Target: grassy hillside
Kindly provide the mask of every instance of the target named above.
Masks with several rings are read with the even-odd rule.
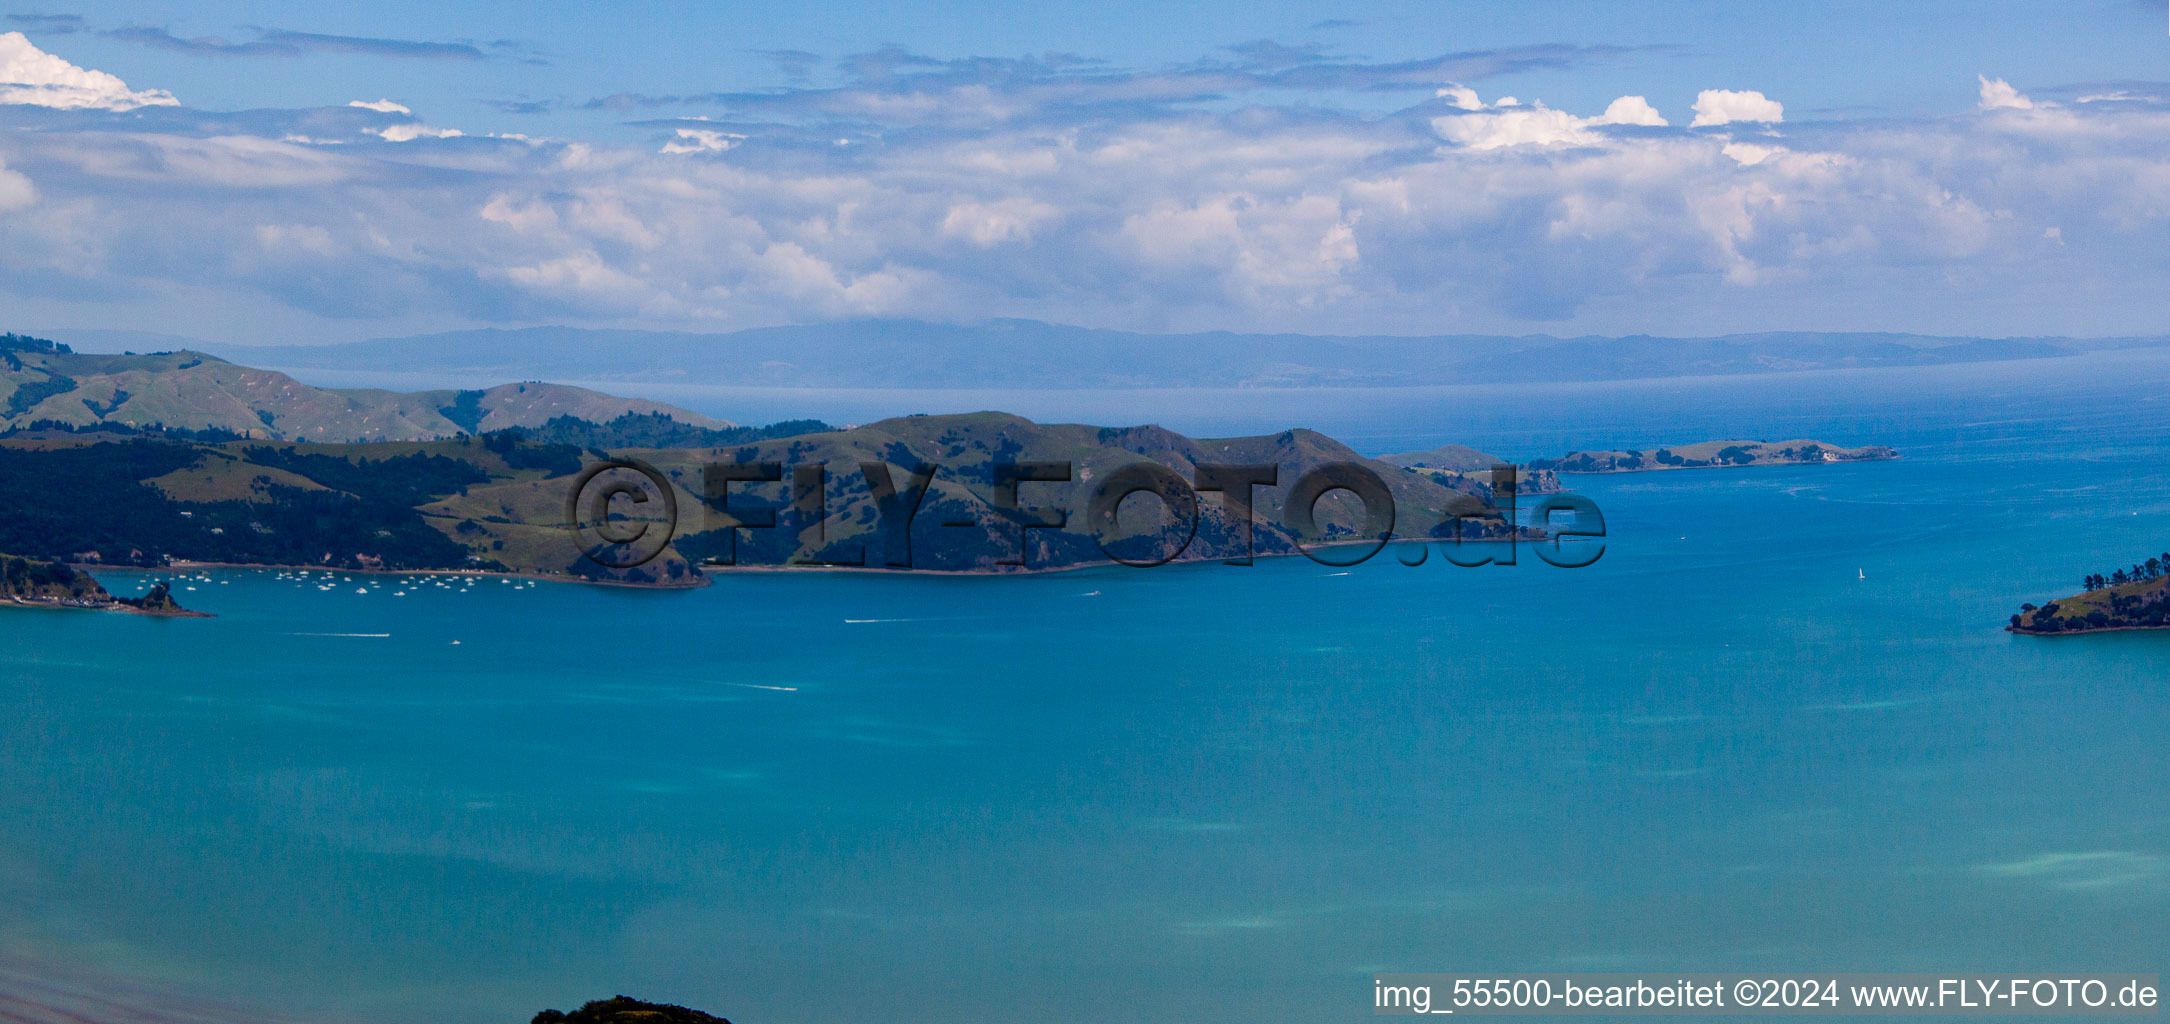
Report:
[[[223,431],[249,438],[330,442],[428,439],[517,428],[540,428],[561,417],[599,423],[627,415],[663,415],[692,429],[728,429],[731,424],[657,402],[614,397],[579,388],[541,383],[506,384],[485,390],[439,390],[409,393],[315,388],[281,373],[238,365],[198,352],[184,351],[138,355],[79,355],[58,344],[11,334],[0,337],[0,430],[50,423],[81,428],[104,424]]]
[[[520,432],[434,441],[318,444],[241,440],[218,444],[55,434],[0,440],[0,548],[47,559],[146,566],[170,560],[395,569],[490,569],[662,585],[695,585],[700,559],[730,559],[741,565],[815,561],[958,571],[1005,572],[1105,562],[1088,508],[1095,487],[1136,462],[1158,463],[1188,483],[1201,462],[1274,466],[1277,483],[1255,488],[1257,554],[1292,553],[1296,539],[1283,523],[1283,503],[1299,476],[1324,463],[1356,463],[1378,475],[1394,499],[1396,537],[1448,536],[1454,514],[1466,515],[1463,536],[1504,536],[1509,527],[1490,513],[1485,487],[1457,476],[1424,474],[1364,459],[1332,438],[1303,429],[1262,437],[1194,439],[1154,426],[1126,428],[1040,424],[1002,413],[897,418],[855,429],[764,439],[727,447],[626,449],[612,453],[652,464],[670,482],[681,513],[675,543],[651,563],[607,571],[581,556],[582,539],[565,522],[568,499],[583,470],[606,452],[540,441]],[[732,487],[728,507],[775,509],[776,528],[732,532],[703,487],[703,466],[732,463],[783,462],[783,480]],[[1123,557],[1149,561],[1168,549],[1158,502],[1133,494],[1104,528]],[[1198,500],[1198,529],[1183,559],[1230,558],[1243,553],[1240,523],[1215,492]],[[1344,490],[1318,500],[1315,542],[1367,537],[1363,506]],[[1002,507],[993,473],[996,462],[1068,462],[1071,480],[1019,484],[1019,512]],[[863,463],[882,463],[895,490],[914,494],[914,472],[928,472],[916,517],[885,516]],[[804,517],[790,495],[792,466],[826,465],[826,516]],[[1022,530],[1021,518],[1036,507],[1068,510],[1060,529]]]
[[[2010,619],[2010,629],[2015,632],[2045,634],[2080,632],[2108,629],[2155,628],[2170,626],[2170,551],[2109,575],[2091,574],[2083,581],[2087,589],[2076,595],[2052,601],[2040,607],[2028,603]]]
[[[1488,496],[1497,485],[1494,479],[1494,466],[1511,464],[1507,460],[1464,445],[1449,444],[1429,450],[1380,456],[1379,461],[1388,465],[1417,471],[1446,486],[1454,486],[1450,478],[1457,477],[1482,487]],[[1517,466],[1516,490],[1519,494],[1530,495],[1555,493],[1561,490],[1557,473],[1551,470]]]
[[[995,572],[1104,562],[1086,513],[1096,481],[1130,463],[1150,460],[1193,482],[1198,462],[1276,466],[1278,485],[1257,488],[1254,545],[1259,554],[1292,553],[1295,539],[1281,524],[1283,497],[1302,473],[1327,461],[1365,464],[1389,485],[1398,511],[1396,536],[1433,536],[1445,525],[1448,508],[1488,509],[1483,487],[1464,481],[1442,481],[1363,458],[1330,437],[1303,429],[1257,438],[1194,439],[1154,426],[1127,428],[1039,424],[1004,413],[896,418],[845,431],[798,436],[726,448],[634,450],[620,453],[650,462],[672,480],[683,513],[676,549],[690,559],[735,558],[739,563],[776,564],[791,560],[888,565],[903,561],[918,569]],[[721,461],[827,465],[827,517],[818,527],[803,523],[788,506],[789,479],[732,488],[732,506],[779,508],[777,528],[732,532],[716,526],[715,506],[704,499],[701,466]],[[527,526],[565,501],[562,493],[545,484],[524,482],[477,489],[429,508],[433,514],[467,517],[509,546],[552,542]],[[1016,515],[997,509],[991,465],[998,461],[1071,463],[1072,481],[1020,484],[1020,505],[1068,509],[1065,529],[1033,529],[1026,543]],[[937,467],[908,533],[893,533],[859,465],[883,462],[901,489],[914,468]],[[1233,558],[1241,553],[1240,524],[1214,495],[1200,500],[1196,539],[1180,556],[1186,559]],[[1138,535],[1114,548],[1125,557],[1148,561],[1174,543],[1156,533],[1162,514],[1154,499],[1140,494],[1125,505],[1111,537]],[[1344,491],[1318,502],[1320,539],[1355,539],[1363,528],[1361,507]],[[1494,535],[1505,532],[1495,520],[1488,529]],[[491,513],[510,522],[490,523]],[[1464,534],[1481,533],[1473,522]]]

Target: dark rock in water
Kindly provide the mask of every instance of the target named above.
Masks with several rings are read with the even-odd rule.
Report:
[[[610,999],[590,1002],[570,1014],[554,1010],[545,1010],[533,1017],[530,1024],[730,1024],[726,1019],[677,1005],[648,1003],[622,995]]]
[[[198,618],[211,617],[204,613],[191,611],[180,606],[172,597],[169,584],[165,582],[157,582],[141,598],[115,598],[114,603],[126,610],[148,615],[174,617]]]
[[[146,611],[167,612],[177,612],[183,610],[172,597],[169,584],[162,582],[155,583],[141,598],[120,598],[120,602],[135,608]]]

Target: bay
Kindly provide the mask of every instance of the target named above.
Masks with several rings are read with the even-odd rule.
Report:
[[[1373,970],[2142,970],[2170,944],[2169,632],[2015,638],[1999,628],[2019,603],[2071,593],[2078,578],[2170,549],[2170,435],[2163,353],[2129,352],[2015,364],[1490,389],[1199,395],[1053,392],[971,396],[1042,418],[1158,422],[1199,435],[1316,426],[1373,453],[1462,441],[1515,457],[1733,436],[1895,444],[1904,458],[1880,463],[1569,478],[1606,511],[1607,554],[1593,567],[1403,565],[1389,554],[1347,572],[1298,559],[991,579],[781,573],[729,576],[693,594],[389,577],[212,571],[176,593],[212,620],[0,611],[0,975],[28,988],[126,994],[138,1003],[223,1006],[226,1019],[507,1022],[617,992],[694,1005],[742,1021],[1356,1020],[1366,1016]],[[952,410],[957,395],[657,394],[742,421]],[[99,574],[121,592],[173,574]]]

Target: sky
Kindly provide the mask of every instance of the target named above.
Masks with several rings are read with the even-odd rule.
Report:
[[[555,324],[709,331],[871,316],[967,323],[1001,316],[1149,331],[1702,335],[1757,330],[1888,330],[1957,336],[2163,334],[2170,252],[2170,13],[2163,0],[2044,3],[1203,3],[879,4],[152,4],[120,2],[0,7],[0,284],[8,330],[146,330],[237,343],[318,343],[469,327]]]

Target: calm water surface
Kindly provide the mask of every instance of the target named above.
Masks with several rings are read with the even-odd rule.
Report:
[[[1314,424],[1375,452],[1465,440],[1514,456],[1732,435],[1898,445],[1896,463],[1574,478],[1607,512],[1610,548],[1593,568],[1403,566],[1383,557],[1346,574],[1301,559],[996,580],[759,574],[689,594],[355,577],[332,586],[246,570],[184,581],[183,603],[219,614],[198,622],[45,611],[0,611],[0,984],[133,992],[227,1005],[232,1013],[328,1020],[503,1022],[619,991],[702,1006],[742,1022],[1362,1020],[1373,970],[2161,970],[2170,930],[2170,632],[2018,639],[1997,630],[2018,603],[2070,592],[2072,580],[2170,548],[2170,430],[2162,353],[2039,364],[1472,392],[1306,394],[1178,405],[1186,416],[1115,416],[1138,395],[1056,397],[1081,419],[1154,419],[1201,434]],[[868,411],[840,404],[736,414],[746,420]],[[123,591],[151,577],[101,574]]]

